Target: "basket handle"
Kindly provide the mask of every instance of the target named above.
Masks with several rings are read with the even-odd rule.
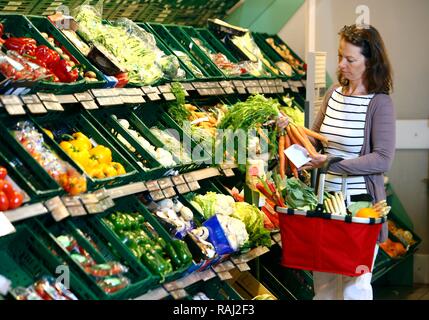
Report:
[[[318,191],[317,195],[318,199],[318,203],[323,206],[325,178],[328,171],[331,165],[335,163],[343,160],[343,158],[339,157],[333,157],[329,158],[328,156],[326,163],[319,169],[320,174],[319,176]],[[343,175],[342,188],[345,192],[346,188],[345,181],[346,181],[345,177]]]

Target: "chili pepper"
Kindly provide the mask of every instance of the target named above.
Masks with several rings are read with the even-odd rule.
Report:
[[[36,48],[35,52],[35,56],[38,61],[45,64],[43,65],[49,68],[50,68],[54,65],[60,61],[60,55],[55,51],[44,45],[41,45]]]

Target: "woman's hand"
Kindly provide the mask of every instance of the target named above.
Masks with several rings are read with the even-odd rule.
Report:
[[[318,168],[324,167],[323,166],[327,160],[327,155],[322,154],[318,154],[314,157],[310,157],[313,159],[311,161],[300,168],[298,169],[301,170],[308,170]]]

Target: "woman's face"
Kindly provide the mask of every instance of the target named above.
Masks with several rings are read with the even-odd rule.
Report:
[[[361,48],[350,43],[345,41],[344,39],[341,39],[339,48],[338,53],[338,67],[340,71],[345,78],[350,81],[356,81],[363,80],[363,76],[366,69],[366,59],[361,53]]]

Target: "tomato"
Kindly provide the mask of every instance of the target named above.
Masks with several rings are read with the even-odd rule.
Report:
[[[5,179],[5,177],[6,177],[8,173],[6,168],[4,167],[0,167],[0,179]]]
[[[0,191],[3,191],[3,188],[4,184],[6,181],[2,179],[0,179]]]
[[[9,201],[7,195],[2,191],[0,191],[0,211],[5,211],[9,209]]]
[[[19,207],[22,205],[24,198],[22,193],[15,191],[12,195],[8,197],[9,203],[9,209],[14,209]]]
[[[8,181],[4,181],[3,188],[2,192],[3,191],[9,198],[15,191],[13,187],[12,184],[11,185]]]

